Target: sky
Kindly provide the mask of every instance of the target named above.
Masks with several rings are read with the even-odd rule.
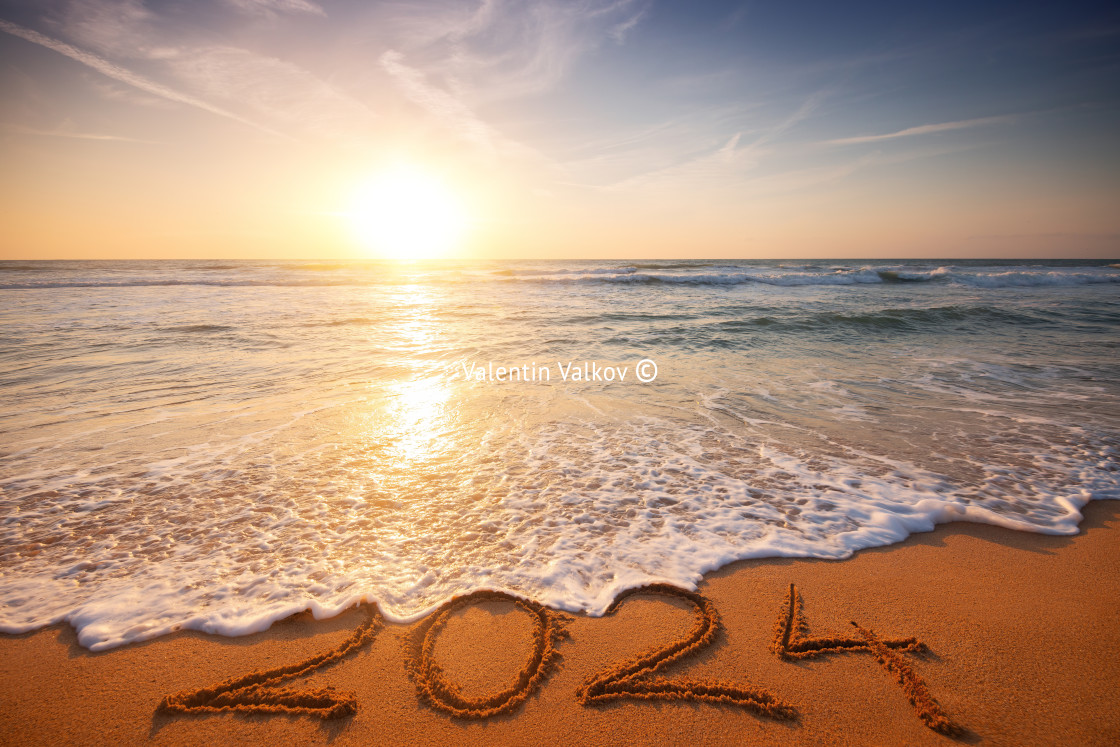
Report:
[[[945,258],[1120,257],[1120,7],[1114,3],[948,2],[674,2],[647,0],[392,2],[309,0],[0,0],[0,259],[109,258],[355,258],[433,253],[459,258]]]

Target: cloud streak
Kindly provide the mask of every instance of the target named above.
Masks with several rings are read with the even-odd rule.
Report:
[[[12,124],[3,125],[5,130],[19,134],[46,137],[56,137],[68,139],[103,141],[128,142],[146,144],[160,144],[156,141],[108,134],[74,132],[61,128],[53,130],[45,130]]]
[[[283,134],[202,100],[150,80],[103,58],[14,23],[0,19],[0,30],[56,52],[76,61],[106,76],[146,92],[171,101],[194,107],[215,115],[232,120],[275,136],[287,137]]]
[[[615,191],[651,187],[679,188],[683,185],[721,185],[742,184],[772,150],[769,144],[777,140],[802,121],[809,119],[832,92],[823,88],[806,97],[795,110],[768,126],[752,130],[741,121],[742,111],[731,118],[739,121],[730,137],[725,129],[718,146],[712,142],[719,135],[697,122],[683,132],[675,132],[671,142],[666,144],[666,150],[672,154],[670,163],[654,169],[646,169],[603,186],[593,188]],[[629,160],[635,164],[649,164],[652,155],[637,152]],[[695,145],[698,141],[704,143],[699,148]],[[687,150],[680,146],[689,143]]]
[[[648,5],[640,8],[636,13],[626,20],[616,25],[608,32],[610,36],[616,43],[621,44],[625,42],[625,39],[629,32],[638,25],[648,10]]]
[[[830,140],[825,144],[832,145],[851,145],[880,142],[894,139],[924,135],[1014,121],[1014,116],[995,116],[989,117],[926,125],[912,127],[886,134],[860,136]]]
[[[321,6],[308,0],[227,0],[231,5],[247,12],[280,13],[286,12],[297,13],[303,13],[321,16],[327,15]]]
[[[291,128],[328,138],[348,137],[355,138],[368,131],[368,125],[375,115],[367,106],[340,92],[324,80],[294,64],[239,48],[238,47],[194,47],[187,53],[178,55],[166,62],[172,72],[194,90],[202,91],[213,100],[236,102],[251,110],[265,121],[279,123]]]
[[[404,63],[404,54],[390,49],[381,55],[379,62],[406,98],[440,120],[450,129],[464,139],[489,152],[496,151],[496,132],[478,117],[469,107],[453,94],[429,83],[423,72]]]
[[[406,54],[414,65],[437,78],[453,81],[476,100],[498,101],[539,94],[557,86],[568,75],[581,57],[610,40],[621,45],[645,17],[646,4],[633,0],[586,0],[582,2],[547,0],[487,0],[466,15],[460,3],[409,8],[386,21],[389,35],[396,38],[392,48]]]

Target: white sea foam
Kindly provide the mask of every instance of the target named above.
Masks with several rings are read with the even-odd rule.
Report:
[[[644,417],[610,425],[596,419],[561,423],[508,442],[474,473],[469,492],[449,482],[428,482],[429,495],[407,495],[399,475],[388,491],[374,484],[392,476],[379,474],[359,493],[315,478],[322,454],[316,449],[284,458],[260,450],[261,434],[171,458],[157,458],[136,478],[109,471],[97,479],[125,487],[132,496],[101,500],[81,499],[83,482],[34,480],[55,497],[33,502],[38,509],[10,516],[0,535],[11,552],[33,554],[0,581],[0,598],[6,600],[0,630],[18,632],[65,620],[77,628],[80,644],[99,650],[185,628],[234,636],[266,629],[272,622],[305,608],[324,618],[360,601],[375,601],[390,620],[415,620],[452,596],[485,587],[506,590],[558,608],[601,614],[621,590],[656,581],[694,588],[702,574],[737,559],[780,556],[843,558],[862,548],[889,544],[945,521],[968,520],[1051,534],[1075,534],[1081,506],[1092,498],[1119,497],[1115,473],[1099,466],[1115,456],[1114,448],[1064,427],[1053,452],[1039,452],[1028,427],[1021,444],[990,446],[997,463],[973,463],[973,484],[893,457],[841,447],[799,453],[768,438],[754,447],[739,446],[744,437],[769,430],[758,426],[742,432]],[[246,461],[263,470],[264,484],[242,477],[223,487],[223,467]],[[42,532],[52,528],[61,543],[88,537],[65,553],[53,554]],[[8,484],[31,482],[23,475]]]
[[[239,636],[303,609],[326,618],[360,601],[375,602],[391,620],[415,620],[456,594],[498,588],[563,609],[601,614],[620,590],[657,581],[692,587],[704,573],[739,558],[840,557],[957,519],[1051,534],[1074,534],[1086,500],[1120,497],[1120,394],[1111,345],[1120,322],[1112,268],[796,264],[792,265],[517,264],[506,274],[418,275],[401,287],[383,281],[379,268],[246,266],[191,270],[218,286],[143,285],[178,273],[152,263],[47,272],[37,283],[120,281],[110,292],[16,290],[21,303],[0,306],[7,345],[0,376],[6,395],[0,415],[0,631],[21,632],[64,620],[76,628],[81,645],[100,650],[184,628]],[[491,387],[442,375],[463,359],[632,361],[655,357],[660,374],[650,386],[609,388],[591,383]],[[992,293],[988,283],[1036,286],[1031,293]]]

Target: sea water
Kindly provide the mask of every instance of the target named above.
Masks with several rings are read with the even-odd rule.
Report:
[[[1120,266],[1106,262],[824,261],[548,261],[415,264],[297,261],[5,262],[0,270],[0,631],[21,632],[66,620],[86,647],[99,650],[185,628],[229,635],[258,631],[299,610],[327,617],[364,599],[398,622],[419,618],[455,595],[482,588],[502,590],[561,609],[601,614],[621,590],[655,581],[693,588],[704,573],[738,559],[774,556],[838,558],[958,519],[1051,534],[1076,534],[1080,508],[1091,499],[1120,498]]]

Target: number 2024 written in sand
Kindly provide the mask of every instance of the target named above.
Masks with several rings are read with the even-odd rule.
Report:
[[[411,641],[407,670],[416,684],[420,698],[434,708],[464,719],[483,719],[514,710],[539,688],[558,662],[557,644],[566,637],[565,616],[539,604],[499,592],[480,591],[448,601],[418,626]],[[763,689],[721,681],[706,681],[658,676],[661,670],[700,652],[713,643],[722,623],[712,601],[696,593],[668,585],[656,584],[623,592],[606,612],[612,615],[625,600],[634,595],[656,595],[683,600],[693,608],[693,626],[686,635],[632,659],[618,662],[590,676],[577,691],[577,700],[587,707],[624,699],[651,700],[687,700],[737,706],[762,716],[780,720],[797,719],[797,708]],[[276,714],[304,714],[325,719],[347,717],[357,712],[357,696],[329,688],[296,690],[280,684],[338,661],[368,644],[384,624],[373,608],[369,620],[339,647],[296,663],[229,679],[219,684],[166,696],[158,707],[161,712],[190,714],[229,712]],[[467,698],[456,684],[448,680],[432,656],[437,638],[454,612],[479,602],[510,601],[526,611],[533,620],[532,649],[516,681],[500,692],[481,698]],[[964,731],[949,719],[901,652],[923,654],[929,650],[918,638],[884,639],[852,622],[857,637],[810,637],[800,594],[792,583],[777,618],[771,652],[783,660],[814,658],[841,652],[869,652],[899,683],[922,722],[935,731],[956,737]]]

